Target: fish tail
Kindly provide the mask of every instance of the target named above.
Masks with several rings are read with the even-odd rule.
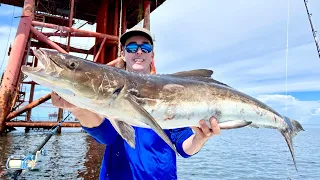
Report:
[[[300,131],[304,131],[304,130],[301,124],[297,121],[284,116],[284,119],[288,126],[289,127],[285,130],[282,130],[281,132],[285,139],[289,148],[294,164],[295,167],[298,172],[297,168],[294,153],[293,145],[292,141],[293,137],[295,137]]]

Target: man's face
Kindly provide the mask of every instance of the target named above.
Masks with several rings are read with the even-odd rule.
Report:
[[[133,53],[131,53],[127,52],[124,48],[123,54],[124,52],[124,56],[126,63],[126,67],[127,71],[132,72],[146,73],[150,73],[151,69],[150,68],[152,60],[154,56],[154,55],[153,51],[149,52],[143,51],[140,46],[137,51]],[[128,44],[135,44],[135,43],[139,45],[146,43],[150,44],[151,45],[150,41],[145,37],[143,36],[133,36],[129,38],[128,38],[125,44],[125,48]]]

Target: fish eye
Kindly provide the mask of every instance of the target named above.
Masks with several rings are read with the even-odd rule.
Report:
[[[71,61],[72,62],[68,62],[68,68],[72,70],[76,68],[77,68],[78,64],[79,63],[75,62]]]

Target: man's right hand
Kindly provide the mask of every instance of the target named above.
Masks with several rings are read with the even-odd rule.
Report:
[[[57,107],[60,108],[62,108],[66,110],[71,112],[80,122],[82,126],[89,127],[89,128],[98,126],[103,122],[104,118],[103,116],[96,114],[86,109],[81,108],[74,105],[68,102],[62,98],[57,94],[54,92],[51,93],[52,104]]]
[[[57,94],[54,92],[51,93],[52,104],[57,107],[60,108],[62,108],[70,111],[71,110],[77,108],[78,108],[78,107],[68,102],[62,98]]]

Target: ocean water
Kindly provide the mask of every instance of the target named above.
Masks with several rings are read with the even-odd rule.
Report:
[[[211,180],[215,179],[224,180],[234,180],[238,179],[245,180],[277,180],[292,179],[315,180],[320,179],[320,125],[304,125],[305,131],[298,134],[293,140],[295,151],[295,155],[298,171],[295,170],[288,148],[283,137],[278,131],[269,129],[259,129],[243,128],[239,129],[222,131],[220,136],[215,136],[207,142],[201,151],[192,157],[186,158],[178,157],[177,165],[178,169],[178,178],[184,180]],[[52,137],[45,147],[47,151],[46,156],[41,156],[37,170],[23,172],[18,179],[44,179],[98,179],[100,166],[103,153],[105,146],[101,145],[94,141],[91,137],[77,129],[62,129],[62,133]],[[33,150],[44,138],[46,132],[35,132],[25,133],[22,131],[15,131],[0,137],[0,179],[12,179],[12,173],[5,168],[5,164],[8,157],[13,154],[23,154],[28,150]]]

